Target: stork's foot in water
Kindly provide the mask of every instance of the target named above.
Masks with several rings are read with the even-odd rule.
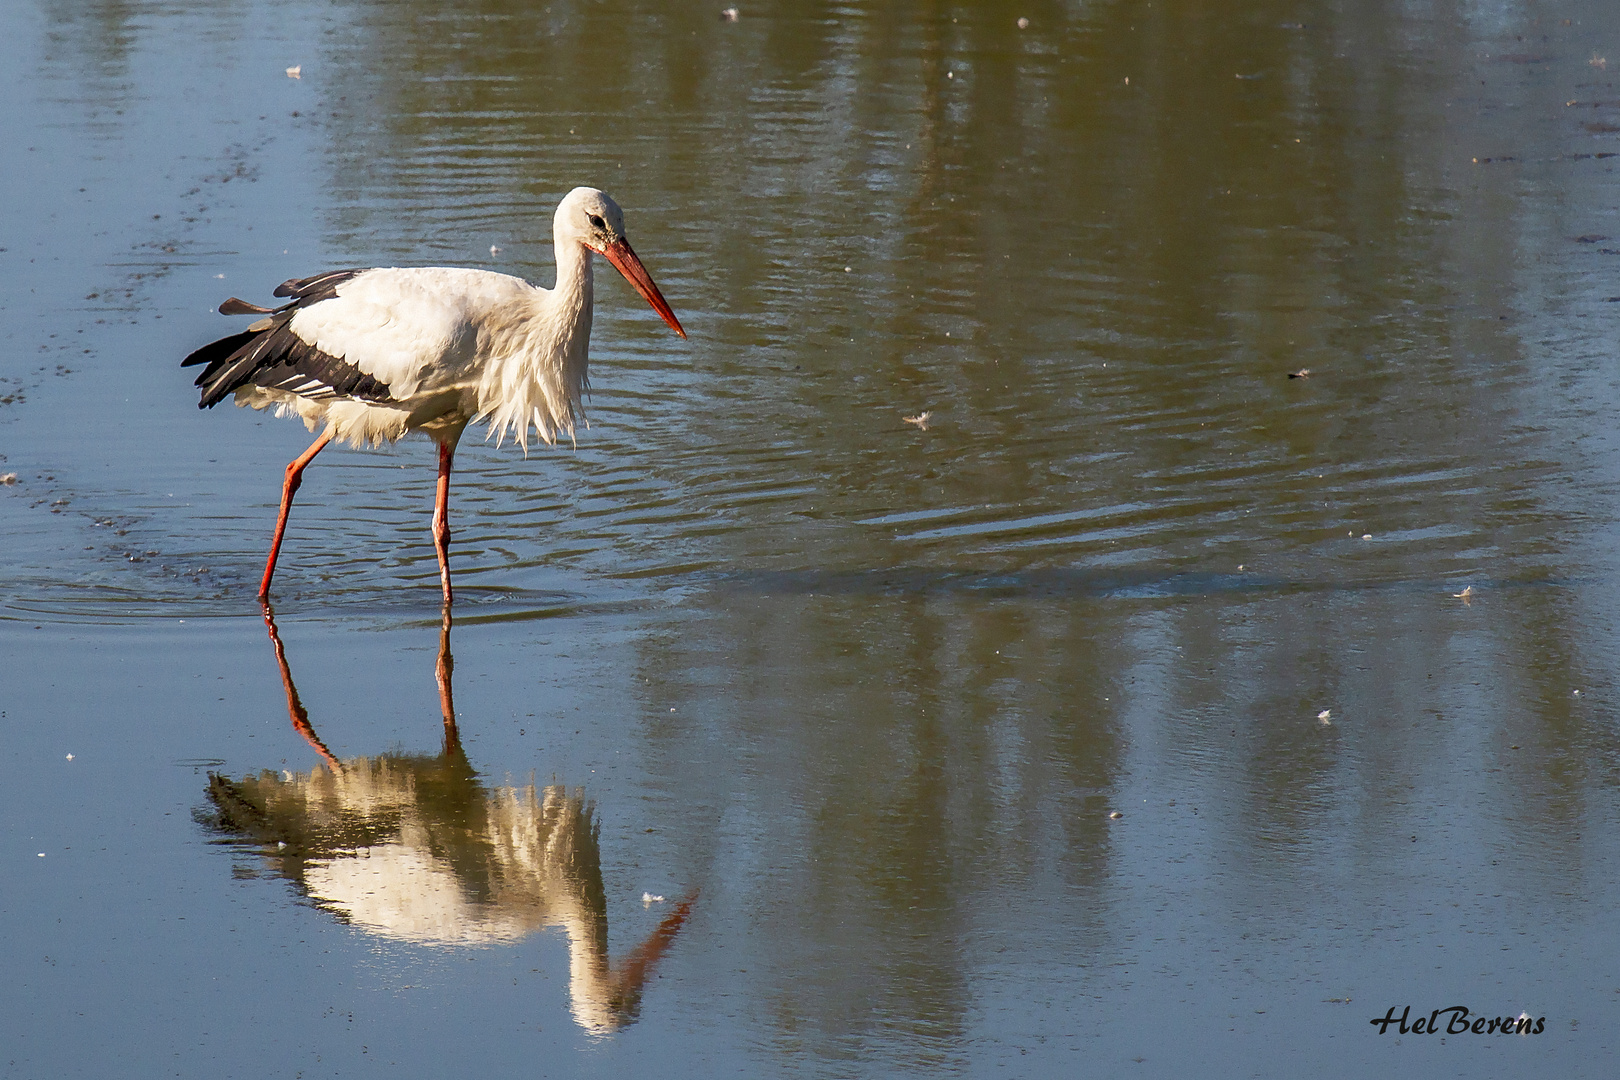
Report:
[[[441,573],[441,583],[444,603],[447,608],[453,603],[453,596],[448,559],[451,534],[448,524],[448,502],[449,482],[453,459],[453,447],[441,442],[438,446],[439,454],[439,469],[435,507],[432,520],[433,536]]]

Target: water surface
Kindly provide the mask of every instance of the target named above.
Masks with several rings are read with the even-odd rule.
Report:
[[[1607,5],[1101,4],[783,5],[719,9],[636,3],[34,3],[0,14],[9,213],[0,218],[0,491],[3,772],[6,1076],[539,1073],[543,1075],[1284,1075],[1604,1074],[1613,1053],[1618,790],[1615,353],[1620,19]],[[300,426],[227,407],[199,414],[181,356],[235,326],[211,310],[228,294],[263,303],[280,280],[338,266],[453,264],[550,279],[550,210],[576,183],[598,184],[624,204],[631,239],[692,336],[682,343],[607,270],[598,286],[589,427],[574,444],[523,452],[465,439],[451,501],[458,608],[443,625],[430,542],[431,445],[324,453],[299,494],[268,626],[254,598],[283,465],[309,442]],[[1535,1037],[1380,1035],[1369,1018],[1461,1005],[1483,1015],[1547,1017]]]

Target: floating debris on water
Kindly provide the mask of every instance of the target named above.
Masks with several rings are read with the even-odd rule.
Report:
[[[1109,813],[1108,817],[1112,820],[1118,820],[1123,818],[1123,813],[1117,810],[1114,810]]]
[[[1288,378],[1293,379],[1304,379],[1309,377],[1311,373],[1309,368],[1303,368],[1297,371],[1288,373]]]
[[[4,474],[0,474],[0,485],[11,486],[15,485],[18,481],[18,474],[14,472],[9,472]]]
[[[1030,20],[1026,17],[1021,17],[1017,19],[1017,25],[1020,30],[1023,30],[1028,28],[1030,24]]]
[[[929,426],[928,422],[931,417],[931,411],[924,411],[914,416],[908,416],[902,417],[903,421],[909,424],[913,424],[922,430],[928,430]]]
[[[644,892],[642,899],[643,903],[649,905],[653,903],[658,903],[665,902],[666,898],[662,895],[651,894],[650,892]]]
[[[723,21],[734,22],[738,21],[740,14],[738,8],[733,7],[724,9],[720,13],[720,17]]]
[[[1470,585],[1460,592],[1452,595],[1455,598],[1461,599],[1465,605],[1471,605],[1471,599],[1474,594],[1474,588]]]
[[[301,79],[301,65],[285,68],[286,76],[293,79]]]
[[[1317,714],[1317,718],[1322,725],[1327,725],[1331,724],[1331,709],[1323,709]]]

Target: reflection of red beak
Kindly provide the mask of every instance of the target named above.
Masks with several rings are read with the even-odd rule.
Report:
[[[640,260],[624,238],[620,238],[599,252],[606,257],[674,330],[684,339],[687,335]]]

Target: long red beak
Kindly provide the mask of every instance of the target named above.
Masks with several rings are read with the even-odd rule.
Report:
[[[601,252],[620,272],[640,294],[683,339],[687,336],[680,323],[638,257],[623,237],[609,245]]]

